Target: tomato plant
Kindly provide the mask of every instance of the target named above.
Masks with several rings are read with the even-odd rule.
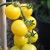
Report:
[[[9,50],[37,50],[36,46],[32,45],[32,44],[28,44],[30,40],[31,43],[32,43],[36,42],[38,38],[38,36],[37,32],[33,30],[33,29],[36,27],[37,23],[36,19],[32,16],[31,16],[33,12],[33,10],[30,4],[27,3],[23,4],[24,3],[20,4],[19,2],[19,4],[16,2],[12,2],[12,4],[11,4],[9,2],[7,3],[2,4],[0,5],[4,5],[9,3],[10,5],[7,6],[5,10],[6,17],[11,20],[13,20],[11,27],[11,30],[14,36],[14,46]],[[23,20],[18,17],[22,16],[24,21],[25,22],[21,21]]]
[[[33,9],[32,8],[28,8],[27,4],[28,5],[30,4],[24,3],[26,4],[21,4],[21,8],[25,16],[28,17],[31,15],[32,15],[33,11]],[[22,17],[22,14],[21,15]]]

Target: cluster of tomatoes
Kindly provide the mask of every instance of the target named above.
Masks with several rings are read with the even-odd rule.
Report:
[[[31,16],[33,12],[33,9],[31,7],[28,7],[29,4],[26,3],[23,3],[23,4],[22,3],[20,4],[19,2],[18,5],[13,5],[13,4],[8,5],[5,10],[6,17],[11,20],[14,20],[14,22],[12,23],[12,25],[11,25],[11,30],[14,35],[14,46],[10,50],[37,50],[36,46],[31,43],[35,43],[38,40],[38,33],[34,29],[36,27],[37,23],[36,19],[33,16]],[[20,16],[22,19],[20,19]],[[20,5],[18,6],[18,5]],[[23,17],[24,16],[24,17]],[[25,20],[24,20],[25,19]]]

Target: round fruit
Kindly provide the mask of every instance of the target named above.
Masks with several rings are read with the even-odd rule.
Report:
[[[18,19],[21,13],[19,7],[16,7],[12,5],[8,5],[5,10],[6,17],[12,20]]]
[[[21,50],[37,50],[37,49],[34,45],[30,44],[27,44],[23,46]]]
[[[31,43],[35,43],[38,39],[38,33],[34,30],[33,29],[34,37],[32,34],[32,37],[31,35],[29,39]]]
[[[23,36],[24,37],[20,37],[14,36],[14,45],[21,46],[25,45],[26,43],[27,45],[28,40],[29,39]]]
[[[19,36],[23,36],[27,34],[28,30],[26,26],[23,22],[22,20],[17,20],[13,22],[11,26],[11,30],[14,35]]]
[[[20,5],[23,7],[21,7],[22,11],[26,17],[30,16],[31,14],[32,16],[33,10],[32,8],[28,8],[26,3]],[[21,16],[22,16],[22,15],[21,14]]]
[[[28,21],[33,20],[33,25],[27,28],[30,30],[34,29],[36,27],[37,23],[35,18],[31,16],[26,19],[28,20],[30,20]]]
[[[19,50],[21,49],[17,46],[13,46],[10,50]]]

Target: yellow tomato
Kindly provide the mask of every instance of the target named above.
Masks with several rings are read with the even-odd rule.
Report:
[[[30,16],[25,19],[29,20],[27,21],[34,20],[33,23],[34,24],[30,26],[29,25],[28,30],[32,30],[37,26],[37,22],[35,18],[32,16]],[[21,20],[24,22],[24,19]]]
[[[19,50],[21,49],[17,46],[14,46],[9,49],[11,50]]]
[[[14,35],[19,36],[23,36],[27,34],[28,30],[26,26],[23,22],[22,20],[17,20],[13,22],[11,26],[11,30]]]
[[[26,17],[30,16],[31,14],[32,16],[33,10],[32,8],[28,8],[27,5],[28,4],[23,3],[25,4],[21,4],[22,8],[21,6],[22,11]],[[25,7],[24,8],[24,6],[25,6]],[[21,15],[22,17],[22,14]]]
[[[30,36],[29,40],[30,40],[31,43],[35,43],[38,39],[38,34],[34,29],[33,32],[35,35],[34,36]]]
[[[36,46],[35,46],[31,44],[27,44],[25,45],[20,49],[23,50],[37,50]]]
[[[29,27],[27,28],[30,30],[34,29],[36,27],[37,23],[36,19],[33,17],[31,16],[26,19],[29,20],[29,21],[32,20],[34,20],[33,23],[34,24]]]
[[[27,45],[28,40],[29,39],[23,36],[22,37],[14,36],[14,45],[21,46],[25,45],[26,43]]]
[[[27,28],[30,30],[31,30],[35,28],[37,24],[37,22],[35,18],[31,16],[26,19],[29,20],[29,21],[32,20],[34,20],[33,23],[35,23],[31,26]]]
[[[19,7],[16,7],[12,5],[8,5],[5,10],[6,17],[12,20],[18,19],[21,13]]]

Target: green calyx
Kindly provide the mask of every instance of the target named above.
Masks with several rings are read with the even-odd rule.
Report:
[[[32,29],[31,35],[33,38],[36,33],[32,32],[34,31]]]
[[[33,30],[31,31],[29,31],[32,37],[34,37],[36,33],[33,32]]]
[[[33,25],[34,25],[34,22],[33,24],[34,20],[29,20],[31,21],[27,20],[26,19],[25,23],[27,27],[29,27]]]
[[[29,9],[33,7],[32,3],[28,3],[27,6],[28,10]]]
[[[27,39],[29,37],[27,33],[25,36]]]

